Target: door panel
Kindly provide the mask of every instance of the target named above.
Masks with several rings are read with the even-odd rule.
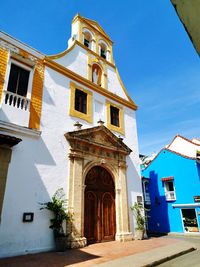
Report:
[[[106,193],[103,195],[102,202],[102,239],[105,240],[114,240],[115,234],[115,205],[113,197],[111,194],[112,193]]]
[[[86,185],[85,192],[85,200],[84,231],[84,235],[87,239],[88,244],[91,243],[105,241],[114,240],[115,238],[116,227],[115,210],[115,192],[113,179],[106,169],[98,166],[91,169],[88,173],[86,177],[85,184]]]
[[[96,229],[97,215],[97,199],[95,194],[93,193],[95,192],[88,191],[85,195],[85,207],[86,205],[85,212],[85,231],[84,229],[85,236],[87,239],[88,243],[93,243],[97,241],[97,233]]]

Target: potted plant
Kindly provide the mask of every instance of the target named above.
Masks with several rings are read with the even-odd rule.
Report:
[[[136,228],[135,235],[135,239],[140,240],[144,239],[144,235],[146,226],[146,220],[145,211],[148,211],[143,207],[144,206],[140,203],[135,202],[133,206],[131,206],[131,210],[133,211],[134,216],[136,220],[137,227]]]
[[[64,199],[65,194],[63,188],[59,188],[55,193],[52,198],[52,201],[51,201],[44,203],[39,203],[43,206],[39,210],[45,209],[49,210],[53,213],[54,217],[50,219],[50,223],[51,223],[49,227],[53,230],[55,240],[56,250],[59,251],[64,251],[66,248],[66,234],[64,233],[63,224],[64,221],[69,222],[72,220],[72,216],[69,212],[65,211],[67,210],[67,201],[68,200]]]

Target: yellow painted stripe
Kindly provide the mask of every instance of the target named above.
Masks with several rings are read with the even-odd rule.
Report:
[[[29,128],[36,129],[40,130],[40,124],[42,105],[43,86],[44,76],[44,65],[40,63],[39,62],[36,66],[34,73],[33,79],[32,92],[31,102],[30,109],[30,113]]]
[[[6,49],[0,48],[0,103],[1,101],[2,95],[5,79],[6,72],[8,59],[8,51],[4,50]]]

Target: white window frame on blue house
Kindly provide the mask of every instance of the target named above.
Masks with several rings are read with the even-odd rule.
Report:
[[[173,177],[168,177],[170,178],[162,178],[162,179],[164,186],[165,195],[166,201],[175,201],[176,199],[176,195],[175,190],[174,181]],[[169,183],[172,183],[173,189],[174,190],[170,190],[169,185]]]

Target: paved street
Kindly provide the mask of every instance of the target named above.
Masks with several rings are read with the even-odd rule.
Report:
[[[167,237],[161,237],[155,238],[156,237],[143,240],[138,240],[122,243],[117,241],[93,244],[81,249],[68,250],[62,253],[56,252],[51,252],[28,255],[4,259],[0,259],[0,267],[55,267],[76,266],[87,267],[100,265],[106,267],[131,267],[152,266],[152,264],[161,260],[162,259],[170,257],[174,255],[178,255],[183,252],[185,253],[192,250],[194,246],[190,242],[185,242],[185,239],[181,238]],[[198,241],[198,247],[200,242]]]
[[[190,267],[188,266],[195,267],[199,267],[200,265],[200,237],[176,237],[176,239],[181,240],[187,241],[192,243],[196,245],[197,249],[197,250],[194,251],[184,255],[178,257],[172,260],[159,265],[157,266],[162,267],[180,267],[178,266],[185,267]]]

